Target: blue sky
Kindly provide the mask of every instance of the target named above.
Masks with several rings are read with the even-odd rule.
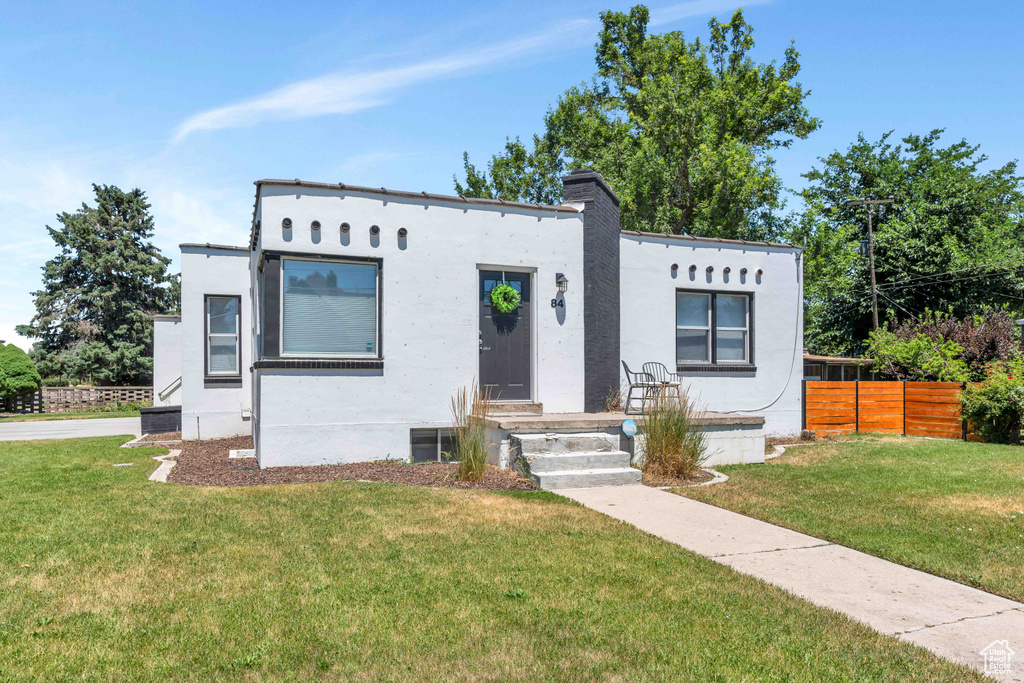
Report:
[[[150,195],[157,226],[155,243],[177,262],[177,244],[185,241],[244,244],[247,237],[256,178],[295,178],[448,193],[465,149],[480,164],[510,136],[528,136],[540,129],[544,112],[566,88],[589,78],[594,72],[593,49],[601,9],[628,10],[629,2],[543,2],[519,0],[487,5],[461,2],[371,3],[172,3],[0,2],[0,339],[28,346],[12,329],[33,316],[31,292],[40,286],[40,266],[55,252],[43,226],[91,199],[90,182],[142,188]],[[1019,2],[961,2],[764,0],[741,5],[754,28],[759,60],[780,59],[791,38],[801,53],[801,82],[812,91],[807,107],[824,121],[821,130],[776,155],[785,185],[796,188],[817,157],[848,145],[861,130],[872,139],[893,128],[901,135],[945,126],[949,143],[962,137],[980,145],[995,165],[1024,156],[1024,43],[1021,30],[1024,8]],[[683,30],[688,39],[706,36],[709,17],[727,18],[738,4],[721,0],[651,3],[653,31]]]

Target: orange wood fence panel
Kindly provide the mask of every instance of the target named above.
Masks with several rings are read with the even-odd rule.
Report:
[[[959,396],[963,387],[961,383],[868,381],[848,382],[805,381],[805,428],[823,435],[831,435],[858,432],[875,432],[955,439],[964,438]]]
[[[856,432],[857,394],[856,382],[807,381],[805,385],[806,398],[805,407],[806,429],[822,434],[842,434]]]
[[[906,435],[945,438],[963,438],[963,429],[959,396],[964,386],[960,383],[916,382],[906,382]]]
[[[858,383],[858,414],[857,431],[902,434],[904,427],[904,388],[902,382],[862,381]]]

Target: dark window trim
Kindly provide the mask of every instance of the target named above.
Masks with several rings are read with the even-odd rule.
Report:
[[[241,382],[241,374],[242,360],[241,356],[243,320],[242,316],[241,295],[231,294],[220,294],[206,293],[204,297],[204,308],[203,312],[204,328],[204,383],[209,384],[236,384]],[[209,331],[209,302],[210,298],[232,298],[237,301],[238,317],[236,335],[236,364],[238,371],[233,374],[210,374]]]
[[[708,363],[697,363],[681,364],[677,362],[677,372],[686,373],[713,373],[718,374],[727,373],[746,374],[755,373],[757,369],[755,365],[743,363],[712,364]]]
[[[277,359],[261,359],[252,364],[253,369],[367,369],[375,370],[384,368],[383,359],[339,359],[279,358]]]
[[[681,361],[677,356],[676,366],[677,372],[698,373],[742,373],[747,374],[756,372],[755,351],[755,302],[754,292],[748,291],[675,288],[676,299],[672,302],[676,308],[678,293],[706,294],[711,296],[710,307],[711,318],[710,323],[710,362]],[[736,296],[741,295],[748,297],[748,360],[742,363],[732,362],[719,362],[717,358],[717,313],[716,298],[717,294],[732,295]],[[678,329],[678,313],[674,325],[674,329]]]
[[[265,328],[260,332],[264,341],[260,361],[273,358],[278,359],[331,362],[336,361],[378,361],[383,368],[383,331],[384,327],[383,312],[384,286],[383,259],[378,257],[312,254],[302,252],[284,251],[266,251],[261,253],[266,262],[264,289],[266,301],[262,302],[263,312],[261,323]],[[281,323],[283,312],[281,301],[283,290],[283,260],[288,258],[344,263],[349,262],[375,264],[377,268],[377,326],[376,355],[341,356],[281,356],[282,334]],[[276,285],[276,291],[271,291],[267,284]],[[257,369],[263,366],[253,364]]]

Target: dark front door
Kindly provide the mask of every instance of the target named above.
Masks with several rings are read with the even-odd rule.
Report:
[[[480,275],[479,299],[480,305],[480,384],[483,389],[490,389],[491,400],[531,400],[531,349],[530,308],[531,304],[530,275],[523,273],[481,270]],[[501,313],[491,304],[491,289],[504,281],[519,292],[522,301],[516,309],[508,313]]]

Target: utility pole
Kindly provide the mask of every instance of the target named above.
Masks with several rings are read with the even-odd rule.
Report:
[[[846,206],[860,206],[862,205],[867,207],[868,226],[868,250],[871,292],[873,324],[873,329],[877,330],[879,326],[876,282],[875,265],[873,249],[873,240],[872,219],[875,205],[880,205],[893,203],[894,199],[890,197],[886,199],[870,200],[850,200],[846,202]]]

